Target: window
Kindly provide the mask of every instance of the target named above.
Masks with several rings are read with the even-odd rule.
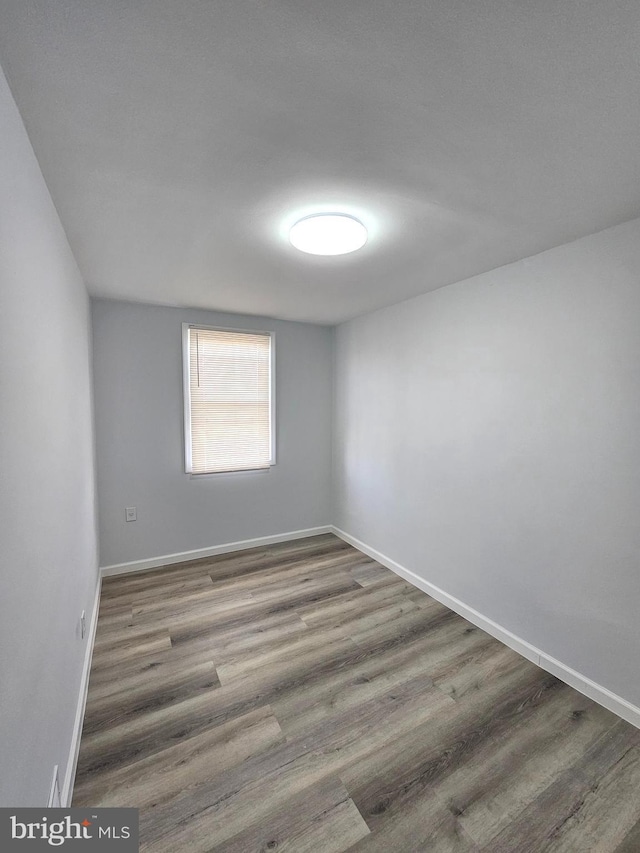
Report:
[[[217,329],[183,324],[183,341],[185,412],[185,444],[186,472],[194,474],[263,469],[275,463],[273,416],[273,334]]]

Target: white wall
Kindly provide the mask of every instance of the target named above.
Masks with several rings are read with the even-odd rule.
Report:
[[[185,309],[167,308],[105,300],[93,300],[94,359],[100,530],[100,564],[106,566],[330,524],[332,387],[331,352],[331,328],[260,318]],[[237,328],[273,330],[276,335],[276,372],[277,464],[267,472],[245,472],[193,478],[184,473],[182,364],[182,322]],[[125,523],[125,506],[136,505],[138,521]]]
[[[62,786],[71,745],[86,644],[80,637],[79,616],[84,608],[90,621],[97,580],[97,565],[91,389],[89,304],[86,291],[5,79],[0,71],[0,444],[0,806],[41,806],[47,803],[54,764],[60,765]]]
[[[514,264],[340,325],[336,333],[335,466],[336,523],[339,527],[454,596],[552,656],[637,705],[640,698],[640,222],[636,220]]]

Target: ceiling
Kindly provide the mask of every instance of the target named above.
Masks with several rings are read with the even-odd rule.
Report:
[[[202,0],[0,0],[0,57],[76,258],[91,294],[152,303],[200,307],[331,324],[459,280],[640,215],[640,2],[631,0]],[[289,246],[286,227],[314,210],[342,211],[358,216],[369,228],[369,243],[359,252],[339,257],[312,257]]]

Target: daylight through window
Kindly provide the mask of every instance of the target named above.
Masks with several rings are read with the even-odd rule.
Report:
[[[184,325],[186,471],[195,474],[248,470],[268,468],[274,463],[273,442],[272,359],[273,342],[272,334],[214,329]]]

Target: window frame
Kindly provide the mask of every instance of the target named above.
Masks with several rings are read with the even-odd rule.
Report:
[[[275,368],[276,350],[275,332],[266,330],[246,329],[182,322],[183,393],[183,412],[184,464],[185,474],[192,478],[201,478],[231,475],[267,473],[276,463],[276,372]],[[189,335],[191,329],[196,330],[211,331],[257,335],[270,338],[269,381],[270,460],[268,467],[234,469],[221,471],[201,472],[193,472],[192,455],[191,426],[190,362]]]

